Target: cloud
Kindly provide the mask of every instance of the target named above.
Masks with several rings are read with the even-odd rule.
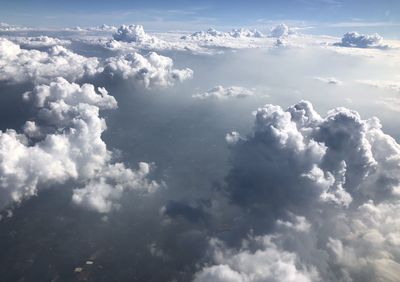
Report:
[[[241,38],[245,37],[252,38],[263,38],[264,36],[265,35],[261,32],[255,29],[252,29],[241,28],[237,29],[233,29],[230,33],[231,36],[235,38]]]
[[[342,83],[343,82],[334,77],[321,77],[317,76],[313,78],[316,80],[324,83],[335,85],[341,85]]]
[[[367,35],[356,33],[358,32],[349,32],[344,34],[341,40],[342,41],[333,45],[345,47],[362,48],[377,48],[381,49],[388,48],[388,46],[383,44],[383,37],[382,37],[378,34]]]
[[[104,62],[100,61],[96,58],[89,58],[76,54],[66,48],[57,45],[52,47],[46,52],[31,50],[21,49],[20,46],[6,39],[0,39],[0,80],[7,81],[11,81],[17,83],[31,81],[38,83],[49,82],[56,77],[61,76],[70,81],[75,81],[84,77],[93,77],[103,73],[114,76],[118,76],[124,79],[131,79],[145,87],[165,87],[172,86],[176,81],[180,82],[192,77],[193,71],[189,69],[177,69],[173,68],[173,62],[171,58],[159,55],[155,52],[151,52],[144,56],[137,53],[131,53],[114,57],[107,58]]]
[[[280,252],[291,252],[306,269],[310,269],[324,281],[396,281],[399,274],[400,230],[400,223],[395,215],[400,208],[400,178],[398,173],[400,166],[400,145],[391,137],[383,133],[381,124],[377,118],[363,120],[357,112],[342,108],[331,109],[325,117],[321,117],[308,102],[303,101],[284,110],[280,106],[267,105],[256,111],[254,131],[245,138],[235,138],[235,142],[230,142],[233,152],[233,167],[227,178],[226,191],[231,201],[243,210],[242,217],[236,224],[247,225],[247,230],[253,230],[261,236],[272,236],[274,244],[279,247]],[[206,267],[199,277],[216,277],[222,281],[224,269],[241,281],[247,281],[247,270],[240,270],[222,255],[224,259],[215,266]],[[264,248],[259,246],[253,249],[254,254],[263,252]],[[239,252],[235,252],[226,257],[234,258]],[[314,277],[309,281],[320,281]]]
[[[292,207],[303,205],[308,201],[325,202],[332,202],[340,205],[347,206],[353,201],[362,201],[366,199],[377,200],[396,195],[400,181],[395,172],[400,162],[399,153],[400,147],[391,137],[383,133],[378,119],[362,120],[357,112],[342,108],[338,108],[331,111],[323,118],[315,111],[309,102],[301,102],[284,111],[278,106],[268,105],[257,110],[253,135],[238,143],[235,152],[236,161],[232,174],[228,177],[229,191],[233,200],[244,205],[257,203],[276,211],[288,205]],[[277,197],[282,201],[277,201]]]
[[[140,83],[145,87],[149,88],[158,87],[165,87],[172,86],[176,81],[180,82],[189,79],[193,76],[193,71],[190,69],[177,69],[173,68],[173,62],[171,58],[159,55],[154,52],[150,52],[147,56],[143,56],[137,53],[133,53],[107,59],[105,63],[105,73],[109,73],[113,76],[119,76],[125,79],[132,79]]]
[[[185,39],[185,40],[189,39],[194,40],[212,40],[213,38],[224,37],[230,37],[230,34],[225,32],[217,31],[217,30],[213,28],[209,28],[208,30],[204,31],[198,31],[191,34],[187,36],[182,36],[181,39]]]
[[[113,209],[114,202],[125,189],[136,189],[154,190],[158,184],[147,182],[144,177],[149,173],[149,165],[142,163],[138,171],[133,171],[118,163],[111,163],[111,152],[107,150],[106,145],[100,137],[106,128],[105,122],[99,115],[100,110],[117,108],[117,101],[103,88],[99,88],[97,93],[94,86],[90,84],[79,85],[67,82],[64,78],[57,78],[55,82],[45,85],[36,86],[33,91],[24,94],[24,99],[32,104],[36,111],[34,119],[26,122],[22,132],[18,134],[15,130],[10,129],[0,133],[0,176],[1,198],[0,207],[4,208],[14,202],[18,203],[37,194],[40,189],[64,183],[68,180],[74,180],[78,186],[83,184],[83,188],[74,190],[74,202],[102,212],[107,212]]]
[[[59,45],[60,46],[70,45],[72,41],[68,40],[61,39],[45,36],[40,36],[36,37],[18,37],[11,39],[14,43],[21,45],[19,46],[25,49],[32,49],[50,47]]]
[[[231,98],[244,98],[255,95],[253,90],[238,86],[234,86],[226,87],[226,88],[220,85],[214,87],[203,93],[194,95],[191,97],[198,99],[204,100],[207,99],[215,99],[215,100]]]
[[[293,29],[289,28],[286,24],[282,23],[282,24],[277,25],[271,29],[271,33],[270,34],[271,37],[280,38],[284,38],[290,35],[291,34],[295,33]]]
[[[387,90],[398,92],[400,92],[400,82],[396,81],[380,80],[357,80],[357,82],[363,84],[377,88]]]
[[[145,32],[142,25],[123,25],[118,28],[118,30],[113,34],[113,38],[118,41],[127,42],[131,42],[142,43],[149,42],[154,43],[157,39],[145,33]]]
[[[213,40],[216,38],[238,38],[236,39],[245,38],[260,38],[264,37],[263,33],[255,29],[247,29],[245,28],[233,29],[229,32],[225,32],[219,31],[213,28],[209,28],[208,30],[204,31],[198,31],[193,33],[189,35],[182,36],[181,39],[185,39],[185,40],[189,39],[194,40]]]
[[[101,71],[98,58],[88,58],[74,53],[61,46],[53,46],[46,52],[31,50],[21,49],[19,45],[12,42],[4,38],[0,38],[0,80],[4,81],[21,82],[31,81],[41,83],[50,81],[57,76],[61,76],[70,81],[75,81],[85,76],[92,76]]]
[[[247,282],[268,281],[272,282],[285,281],[308,282],[315,281],[318,277],[314,270],[301,265],[299,267],[298,257],[292,253],[283,251],[273,242],[273,238],[269,236],[260,236],[256,237],[251,237],[244,241],[240,249],[238,250],[228,248],[220,241],[213,239],[210,243],[213,254],[215,265],[205,267],[195,275],[195,282],[215,281],[216,282]],[[251,249],[256,245],[256,250]]]

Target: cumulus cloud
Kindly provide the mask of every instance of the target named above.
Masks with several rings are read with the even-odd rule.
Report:
[[[309,269],[315,270],[316,275],[309,281],[319,281],[317,275],[324,281],[396,281],[399,274],[400,234],[400,224],[395,215],[400,207],[399,191],[400,183],[400,145],[391,137],[383,132],[378,118],[363,120],[357,112],[342,108],[331,110],[325,117],[321,117],[308,102],[303,101],[285,110],[278,106],[267,105],[256,112],[254,132],[245,138],[237,138],[233,144],[233,168],[227,179],[226,191],[233,202],[246,211],[243,221],[259,233],[273,232],[274,243],[281,247],[281,252],[291,252]],[[230,266],[226,270],[243,282],[242,271],[232,268],[230,262],[224,261],[216,266],[205,268],[203,277],[218,277],[222,272],[221,265]],[[255,252],[262,252],[263,248],[258,247]]]
[[[213,38],[222,37],[227,37],[231,36],[227,33],[220,31],[217,30],[213,28],[209,28],[208,30],[204,31],[198,31],[193,33],[189,35],[182,36],[181,39],[187,39],[206,40],[212,40]]]
[[[272,28],[271,31],[270,36],[273,37],[278,38],[282,38],[286,37],[291,33],[290,29],[286,24],[282,23]]]
[[[141,43],[151,41],[149,42],[153,42],[158,39],[156,39],[146,33],[145,33],[144,29],[142,25],[123,25],[118,28],[118,30],[113,34],[113,38],[118,41],[129,42],[136,42]]]
[[[256,237],[251,237],[243,242],[242,247],[238,250],[226,248],[223,243],[215,239],[211,240],[210,244],[213,254],[215,265],[205,267],[195,275],[195,282],[215,281],[216,282],[250,282],[265,281],[276,282],[281,281],[306,282],[315,281],[318,277],[314,270],[310,269],[303,265],[299,264],[296,254],[281,250],[273,241],[273,237],[267,236],[260,236]]]
[[[230,179],[232,181],[231,191],[233,199],[245,204],[246,198],[267,203],[269,199],[259,199],[260,195],[265,194],[266,198],[276,194],[292,206],[300,203],[299,198],[308,201],[314,199],[321,201],[330,201],[346,206],[353,200],[360,201],[367,199],[376,200],[397,194],[397,186],[400,182],[399,178],[395,176],[399,163],[398,153],[400,148],[393,138],[383,133],[378,119],[362,120],[357,112],[341,108],[330,111],[326,117],[322,118],[313,108],[309,102],[302,102],[289,108],[285,111],[277,106],[268,105],[257,110],[254,134],[241,142],[237,144],[237,168],[241,175],[236,178],[233,174]],[[236,180],[254,183],[243,190],[241,185],[237,186]],[[279,171],[283,171],[288,174],[279,179]],[[256,183],[269,183],[265,187]],[[283,208],[283,203],[278,204]]]
[[[0,173],[1,201],[0,206],[3,208],[15,202],[17,203],[38,193],[39,189],[46,188],[72,180],[83,187],[74,191],[73,199],[75,203],[84,205],[101,212],[108,212],[114,208],[113,204],[120,196],[124,189],[136,189],[153,190],[158,186],[154,183],[148,183],[145,177],[149,172],[149,165],[142,163],[138,171],[133,171],[120,164],[111,164],[111,152],[107,150],[106,145],[100,137],[106,128],[105,122],[99,115],[100,110],[117,108],[117,101],[103,88],[99,88],[97,93],[93,85],[89,84],[79,85],[67,82],[64,78],[59,78],[48,85],[39,85],[32,91],[24,94],[24,99],[35,107],[36,115],[34,119],[26,122],[21,133],[11,129],[0,133]]]
[[[193,98],[205,100],[206,99],[214,99],[219,100],[217,99],[238,98],[245,98],[254,95],[254,91],[252,89],[248,89],[243,87],[237,86],[224,87],[224,86],[219,85],[215,87],[214,87],[203,93],[193,95]]]
[[[106,60],[104,68],[105,73],[109,73],[113,76],[119,76],[125,79],[132,79],[140,83],[144,86],[149,88],[156,87],[167,87],[173,85],[176,81],[180,82],[190,78],[194,75],[192,69],[175,69],[173,66],[173,62],[171,58],[159,55],[155,52],[151,52],[144,56],[137,53],[132,53],[125,55],[110,58]]]
[[[260,38],[264,37],[264,34],[256,29],[252,29],[240,28],[238,29],[234,29],[229,33],[232,37],[237,38],[241,38],[245,37],[252,38]]]
[[[347,47],[362,48],[387,48],[388,46],[383,44],[383,37],[376,33],[371,35],[360,34],[356,32],[349,32],[344,34],[341,40],[341,42],[337,43],[334,44],[337,46]]]
[[[62,76],[70,81],[74,81],[85,76],[92,76],[101,71],[98,58],[89,58],[76,54],[69,50],[61,46],[53,46],[46,52],[22,49],[19,45],[12,42],[4,38],[0,38],[0,80],[6,81],[19,82],[33,81],[41,83],[50,81],[57,76]]]
[[[145,87],[166,87],[171,86],[176,82],[180,82],[192,77],[193,71],[189,69],[175,69],[171,58],[152,52],[144,56],[138,53],[131,53],[115,57],[110,57],[104,61],[100,61],[96,58],[86,58],[58,45],[52,47],[47,51],[29,50],[20,48],[20,46],[6,39],[0,39],[0,80],[16,82],[24,82],[31,81],[39,83],[49,82],[56,77],[61,76],[70,81],[75,81],[84,77],[91,77],[103,73],[114,76],[118,76],[124,79],[131,79]]]

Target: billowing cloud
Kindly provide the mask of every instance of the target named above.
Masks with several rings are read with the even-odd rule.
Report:
[[[70,81],[74,81],[85,76],[92,76],[101,71],[98,58],[89,58],[76,54],[69,50],[61,46],[53,46],[46,52],[31,50],[21,49],[19,45],[12,42],[4,38],[0,38],[0,80],[5,81],[21,82],[32,81],[41,83],[50,81],[57,76],[61,76]]]
[[[193,98],[205,100],[203,99],[214,99],[219,100],[217,99],[238,98],[243,98],[248,97],[254,95],[254,91],[253,90],[238,86],[234,86],[226,87],[219,85],[203,93],[193,95]]]
[[[210,242],[215,265],[208,266],[204,268],[195,275],[194,282],[204,282],[208,281],[223,282],[256,282],[261,281],[276,282],[280,281],[307,282],[315,281],[319,278],[314,269],[301,265],[296,254],[281,250],[273,241],[273,237],[267,236],[260,236],[256,237],[251,237],[243,242],[242,247],[238,250],[227,248],[223,243],[218,240],[214,239]]]
[[[154,43],[155,40],[158,40],[144,32],[144,29],[142,25],[123,25],[118,28],[118,30],[113,34],[113,38],[118,41],[127,42],[135,42],[140,43],[149,42],[149,41]]]
[[[0,80],[18,82],[34,81],[39,83],[48,82],[58,76],[62,76],[69,81],[75,81],[86,76],[91,77],[104,73],[114,76],[119,76],[124,79],[132,79],[145,87],[166,87],[171,86],[177,81],[183,81],[192,77],[193,71],[189,69],[177,69],[173,68],[173,62],[171,58],[152,52],[144,56],[137,53],[131,53],[115,57],[111,57],[102,62],[95,58],[89,58],[76,54],[69,50],[61,46],[53,46],[46,52],[35,50],[31,50],[21,49],[20,46],[6,39],[0,39]]]
[[[230,142],[234,152],[233,168],[227,179],[226,191],[231,200],[246,211],[243,220],[244,224],[262,234],[273,230],[274,243],[279,245],[283,252],[293,252],[307,269],[314,269],[322,281],[396,281],[399,274],[399,263],[400,245],[397,239],[400,235],[400,225],[395,215],[400,207],[400,178],[398,173],[400,169],[400,145],[391,137],[382,132],[381,124],[377,118],[363,120],[357,112],[342,108],[331,110],[325,117],[321,117],[313,108],[311,104],[303,101],[284,110],[278,106],[268,105],[257,110],[253,133],[245,138],[234,138],[236,142]],[[222,265],[206,268],[203,275],[219,275]],[[229,266],[229,271],[239,277],[247,271],[239,271]],[[258,247],[255,253],[260,252],[264,249]],[[310,281],[320,281],[314,277]],[[225,261],[220,264],[231,265]]]
[[[356,33],[358,32],[349,32],[344,34],[341,40],[341,42],[337,43],[334,44],[337,46],[347,47],[362,48],[387,48],[388,46],[383,44],[383,37],[382,37],[378,34],[367,35]]]
[[[113,203],[125,189],[141,188],[149,190],[155,189],[157,185],[153,183],[147,183],[145,177],[149,171],[149,165],[142,163],[138,171],[133,171],[120,164],[111,164],[111,152],[107,150],[106,145],[101,138],[102,133],[106,128],[105,122],[99,115],[100,110],[117,108],[117,101],[103,88],[99,88],[97,93],[94,86],[90,84],[79,85],[67,82],[64,78],[58,78],[55,82],[45,85],[39,85],[31,92],[24,93],[24,99],[35,107],[36,115],[34,119],[26,122],[21,134],[11,129],[0,133],[0,166],[1,208],[37,194],[39,189],[46,188],[72,180],[76,181],[77,185],[84,185],[83,189],[75,189],[73,198],[74,202],[102,212],[108,212],[114,207]]]
[[[192,77],[193,73],[192,69],[175,69],[173,66],[173,62],[171,58],[159,55],[154,52],[152,52],[147,55],[143,56],[137,53],[132,53],[125,55],[110,58],[106,60],[104,72],[115,76],[119,76],[125,79],[132,79],[140,83],[144,86],[149,88],[156,87],[167,87],[172,85],[177,81],[183,81]]]

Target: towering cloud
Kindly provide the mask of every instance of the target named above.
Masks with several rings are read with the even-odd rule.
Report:
[[[234,155],[234,166],[227,179],[226,191],[232,202],[244,209],[243,223],[258,233],[272,232],[275,243],[282,247],[280,253],[293,252],[307,269],[314,268],[323,281],[395,281],[399,274],[399,259],[400,245],[397,239],[400,235],[400,223],[394,215],[400,207],[399,189],[400,179],[400,145],[391,137],[383,133],[378,119],[374,118],[362,120],[357,112],[342,108],[331,110],[325,117],[321,117],[308,102],[303,101],[285,110],[278,106],[268,105],[257,110],[253,133],[246,138],[240,137],[231,142]],[[237,281],[260,281],[245,277],[249,271],[238,268],[228,260],[220,260],[216,266],[204,268],[198,277],[217,277],[218,281],[230,281],[220,278],[223,271],[234,277],[243,277]],[[264,248],[258,247],[254,254],[262,253]],[[314,277],[311,281],[319,281]]]
[[[123,25],[118,28],[118,30],[113,34],[113,38],[118,41],[129,42],[134,42],[141,43],[149,41],[154,41],[155,39],[147,34],[146,34],[142,25]]]
[[[70,179],[76,181],[76,185],[84,185],[83,189],[75,190],[74,201],[79,204],[87,205],[91,208],[104,212],[110,211],[113,207],[112,201],[116,200],[124,189],[141,188],[152,190],[158,186],[154,183],[147,183],[144,178],[149,171],[148,164],[141,164],[138,173],[127,168],[122,164],[110,164],[111,154],[101,137],[102,132],[107,128],[105,122],[99,115],[100,110],[117,108],[117,102],[104,88],[99,88],[97,93],[94,86],[89,84],[79,85],[67,82],[64,78],[59,78],[48,85],[37,86],[32,92],[25,93],[24,97],[26,101],[32,103],[36,110],[36,115],[33,120],[27,121],[21,133],[11,129],[0,133],[0,182],[1,200],[0,207],[4,207],[14,202],[19,202],[24,199],[36,195],[39,189],[46,188],[62,183]]]

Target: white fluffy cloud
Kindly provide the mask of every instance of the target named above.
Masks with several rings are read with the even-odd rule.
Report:
[[[220,85],[218,85],[203,93],[193,95],[193,98],[205,100],[203,99],[218,99],[237,98],[243,98],[248,97],[254,95],[254,91],[243,87],[237,86],[224,87]]]
[[[47,52],[32,50],[21,49],[19,45],[12,42],[4,38],[0,38],[0,80],[19,82],[32,81],[41,83],[50,81],[57,76],[62,76],[70,81],[74,81],[85,76],[92,76],[101,71],[98,58],[87,58],[74,53],[61,46],[54,46]]]
[[[155,52],[151,52],[147,55],[143,56],[137,53],[132,53],[117,57],[113,57],[106,60],[105,65],[105,72],[110,74],[119,76],[125,79],[132,79],[140,83],[144,86],[149,88],[156,87],[167,87],[172,85],[177,81],[183,81],[192,77],[193,73],[192,69],[173,69],[173,62],[171,58],[159,55]]]
[[[22,133],[18,133],[14,130],[9,130],[0,133],[0,181],[1,201],[0,206],[4,207],[14,202],[19,202],[24,199],[36,195],[39,189],[46,188],[71,180],[84,187],[74,191],[74,202],[102,212],[108,212],[114,208],[114,202],[125,189],[134,189],[153,190],[158,186],[154,183],[148,183],[145,178],[149,171],[147,164],[141,164],[139,171],[133,171],[127,168],[122,164],[114,164],[110,162],[111,154],[101,137],[102,132],[107,128],[105,122],[99,115],[100,110],[117,108],[117,102],[104,88],[99,88],[97,93],[94,86],[89,84],[79,85],[67,82],[64,78],[59,78],[48,85],[39,85],[31,92],[24,93],[24,99],[31,103],[36,109],[36,117],[32,120],[26,122]]]
[[[366,48],[387,48],[388,46],[383,44],[383,37],[382,37],[378,34],[367,35],[356,33],[358,32],[349,32],[344,34],[342,38],[340,43],[336,43],[335,45],[345,47]]]
[[[52,47],[46,52],[35,50],[28,50],[20,48],[20,46],[6,39],[0,39],[0,80],[7,81],[20,82],[31,81],[39,83],[44,83],[52,81],[56,77],[61,76],[70,81],[75,81],[86,76],[92,76],[100,74],[104,72],[113,76],[119,76],[125,79],[132,79],[136,82],[141,84],[145,87],[166,87],[171,86],[176,82],[180,82],[192,77],[193,71],[189,69],[175,69],[171,58],[159,55],[155,52],[151,52],[144,56],[138,53],[131,53],[115,57],[111,57],[102,62],[95,58],[86,58],[58,45]]]
[[[273,238],[269,236],[260,236],[258,237],[251,237],[243,242],[242,246],[239,250],[229,249],[224,244],[217,240],[213,239],[210,243],[214,258],[215,265],[205,267],[195,275],[194,282],[204,282],[208,281],[221,282],[277,282],[281,281],[294,282],[310,282],[316,280],[318,277],[314,270],[301,265],[298,260],[296,254],[288,252],[282,250],[273,242]]]
[[[145,33],[144,29],[142,25],[123,25],[118,28],[118,30],[113,34],[113,38],[118,41],[127,42],[135,42],[140,43],[149,42],[149,41],[154,43],[157,39]]]
[[[400,145],[391,137],[383,133],[381,124],[377,118],[363,120],[357,112],[343,108],[331,109],[325,117],[321,117],[313,108],[311,104],[303,101],[285,110],[278,106],[267,105],[257,111],[254,132],[246,138],[235,138],[235,142],[231,142],[234,155],[234,167],[227,179],[227,191],[234,203],[249,210],[262,217],[261,224],[274,226],[274,242],[280,246],[283,252],[290,252],[296,255],[303,265],[314,268],[323,281],[395,281],[400,273],[400,222],[396,216],[400,208]],[[250,226],[259,230],[261,226]],[[255,218],[247,218],[249,222]]]

